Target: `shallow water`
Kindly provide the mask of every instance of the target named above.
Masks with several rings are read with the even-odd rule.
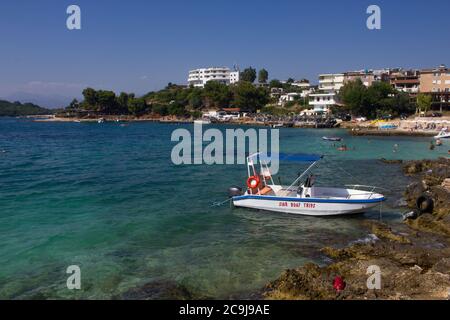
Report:
[[[380,213],[378,208],[364,214],[349,217],[331,218],[302,217],[212,206],[213,201],[225,200],[227,188],[233,184],[244,185],[246,176],[245,165],[208,165],[175,166],[170,162],[170,153],[174,144],[170,140],[171,132],[178,127],[192,129],[192,125],[179,125],[148,123],[135,123],[122,127],[115,123],[95,124],[73,123],[42,123],[6,118],[0,120],[0,298],[109,298],[119,296],[128,289],[156,280],[177,282],[200,296],[220,298],[248,294],[260,288],[286,268],[298,266],[308,261],[326,263],[325,259],[317,250],[326,245],[344,245],[368,235],[360,225],[367,218],[377,219]],[[343,130],[286,129],[280,129],[281,152],[326,154],[326,160],[317,169],[319,184],[340,185],[347,183],[371,184],[386,187],[389,201],[383,205],[383,219],[396,224],[403,209],[392,209],[408,181],[401,173],[398,165],[386,165],[376,159],[410,159],[433,158],[447,153],[448,146],[429,151],[430,138],[394,137],[351,137]],[[80,265],[82,272],[82,289],[74,292],[66,288],[66,268],[70,265]],[[321,141],[323,135],[340,135],[352,150],[340,153],[330,142]],[[289,163],[281,167],[280,175],[286,183],[300,171],[298,164]],[[398,152],[393,152],[393,144],[399,144]]]

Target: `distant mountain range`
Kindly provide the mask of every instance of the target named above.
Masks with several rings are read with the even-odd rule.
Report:
[[[17,92],[4,97],[0,97],[0,99],[10,101],[19,101],[22,103],[31,103],[47,108],[62,108],[67,106],[73,99],[73,97],[69,97],[60,95],[42,95],[24,92]]]

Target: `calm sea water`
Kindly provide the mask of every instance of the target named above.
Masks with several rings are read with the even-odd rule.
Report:
[[[166,281],[183,285],[198,295],[217,298],[246,295],[260,288],[286,268],[295,267],[309,261],[325,263],[325,258],[317,250],[326,245],[340,246],[367,236],[361,224],[364,220],[379,218],[379,209],[351,217],[327,218],[301,217],[211,206],[213,202],[226,199],[227,188],[233,184],[244,185],[246,176],[245,165],[228,166],[220,165],[174,166],[170,160],[172,130],[183,127],[192,130],[193,126],[150,123],[135,123],[122,127],[115,123],[96,124],[66,123],[38,123],[27,120],[0,118],[0,298],[109,298],[118,296],[130,289],[154,281]],[[321,153],[329,156],[317,169],[319,184],[340,185],[347,183],[373,184],[390,189],[386,194],[390,199],[383,207],[383,219],[395,223],[400,220],[401,209],[392,208],[408,181],[401,173],[398,165],[386,165],[377,160],[382,157],[390,159],[410,159],[433,158],[447,153],[449,146],[437,147],[433,152],[428,149],[431,138],[390,137],[351,137],[343,130],[280,129],[281,152]],[[82,272],[82,290],[72,292],[66,288],[66,268],[70,265],[80,265]],[[322,141],[322,135],[340,135],[352,150],[340,153],[331,143]],[[286,183],[302,169],[301,165],[290,163],[281,167],[280,175]],[[393,144],[399,144],[397,153],[393,152]]]

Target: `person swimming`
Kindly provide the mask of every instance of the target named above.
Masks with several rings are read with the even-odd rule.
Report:
[[[429,148],[430,150],[434,150],[435,146],[433,143],[433,141],[431,141],[430,144]]]

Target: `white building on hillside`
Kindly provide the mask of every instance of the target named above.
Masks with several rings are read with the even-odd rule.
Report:
[[[329,112],[331,107],[337,104],[337,96],[335,92],[327,92],[325,93],[320,93],[310,94],[309,97],[309,106],[313,108],[314,113],[325,113]]]
[[[310,89],[311,85],[310,86],[309,80],[308,82],[305,78],[304,80],[296,81],[290,84],[293,86],[298,87],[302,89],[306,90]]]
[[[227,85],[235,83],[239,81],[239,71],[232,71],[226,67],[211,67],[209,68],[202,68],[189,71],[188,79],[188,83],[190,86],[199,87],[203,88],[208,81],[216,81]]]
[[[337,74],[323,74],[319,75],[319,90],[327,92],[337,92],[344,86],[344,82],[345,76],[342,72]]]

